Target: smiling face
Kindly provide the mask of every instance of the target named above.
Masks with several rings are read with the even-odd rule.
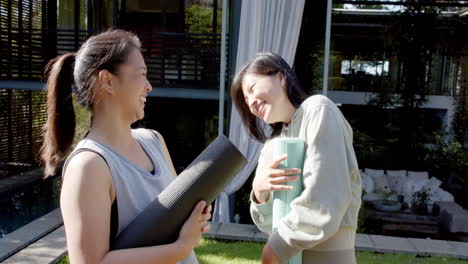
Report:
[[[147,79],[147,69],[141,52],[135,48],[130,52],[126,63],[120,65],[117,78],[114,79],[113,84],[115,88],[115,98],[120,106],[122,106],[122,113],[132,122],[142,119],[144,116],[144,109],[147,96],[152,89],[151,85]]]
[[[270,75],[264,75],[252,73],[246,73],[242,81],[242,90],[246,103],[252,114],[269,124],[279,122],[284,122],[284,110],[290,103],[284,87],[284,79],[280,74]]]

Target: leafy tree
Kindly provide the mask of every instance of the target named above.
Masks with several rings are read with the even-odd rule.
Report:
[[[204,7],[197,4],[195,4],[185,9],[185,31],[188,33],[196,33],[209,34],[213,33],[213,9]],[[217,19],[216,32],[217,34],[221,33],[222,13],[217,10]]]

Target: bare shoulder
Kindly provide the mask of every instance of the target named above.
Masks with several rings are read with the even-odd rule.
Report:
[[[112,202],[111,194],[112,182],[112,178],[105,160],[97,154],[89,151],[85,151],[77,154],[71,158],[65,171],[60,199],[60,206],[64,223],[67,242],[67,246],[70,258],[70,263],[98,263],[109,250],[108,248],[110,227],[110,218]]]
[[[152,131],[156,136],[162,145],[166,148],[167,148],[164,138],[161,133],[155,130],[151,130],[153,129],[149,130]]]
[[[162,135],[157,131],[152,129],[149,131],[152,131],[157,137],[160,141],[164,141],[164,139]]]
[[[72,157],[68,164],[64,173],[63,184],[63,189],[73,188],[73,194],[77,191],[83,194],[94,192],[99,190],[102,191],[108,190],[112,183],[112,178],[108,167],[104,159],[99,155],[90,151],[85,151],[79,153]]]

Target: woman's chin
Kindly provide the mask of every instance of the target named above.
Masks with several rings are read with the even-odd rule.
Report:
[[[267,124],[272,124],[276,122],[274,122],[270,119],[271,118],[265,117],[261,119]]]
[[[143,110],[142,112],[136,113],[135,120],[134,122],[138,121],[143,119],[145,114]]]

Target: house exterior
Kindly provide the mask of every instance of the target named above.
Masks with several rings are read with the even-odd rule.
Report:
[[[218,123],[220,63],[221,59],[221,1],[205,0],[188,1],[182,0],[136,1],[114,0],[59,0],[55,1],[45,0],[1,0],[0,5],[1,21],[0,34],[1,40],[0,63],[0,98],[2,102],[0,122],[0,133],[1,141],[0,160],[37,164],[41,129],[45,121],[45,96],[41,91],[44,85],[43,71],[47,61],[59,54],[76,51],[88,36],[111,27],[122,28],[136,33],[142,41],[142,50],[148,69],[148,78],[153,87],[146,108],[146,117],[134,126],[144,126],[159,130],[165,136],[170,148],[175,155],[174,160],[177,169],[181,170],[217,135]]]
[[[238,50],[239,26],[241,19],[242,1],[213,0],[0,0],[0,163],[37,164],[39,148],[41,144],[41,128],[45,121],[45,97],[43,91],[43,70],[48,60],[59,54],[76,51],[88,36],[111,27],[123,28],[137,33],[142,41],[142,51],[148,67],[148,79],[154,88],[146,105],[146,117],[135,125],[157,129],[164,135],[177,170],[182,171],[218,133],[220,125],[226,132],[229,124],[229,114],[231,106],[228,88],[221,99],[220,84],[228,85],[234,74]],[[400,37],[408,29],[401,26],[403,9],[409,7],[411,1],[364,1],[334,0],[331,12],[331,24],[326,23],[327,1],[306,1],[295,61],[293,66],[308,93],[324,93],[340,106],[345,115],[359,123],[368,123],[366,115],[369,101],[380,93],[397,94],[404,92],[405,57],[400,53],[403,46]],[[468,4],[463,1],[448,2],[435,0],[427,5],[436,8],[432,39],[427,36],[425,43],[431,44],[426,72],[427,100],[421,107],[427,117],[427,130],[444,129],[448,130],[455,110],[453,97],[468,78],[468,45],[467,36]],[[227,2],[228,23],[225,27],[227,43],[222,47],[222,5]],[[327,27],[330,31],[330,50],[324,50]],[[390,117],[399,104],[386,106]],[[328,69],[327,81],[323,82],[324,67]],[[329,60],[325,61],[323,55],[329,52]],[[223,60],[228,67],[221,69]],[[391,126],[387,130],[399,129]]]

